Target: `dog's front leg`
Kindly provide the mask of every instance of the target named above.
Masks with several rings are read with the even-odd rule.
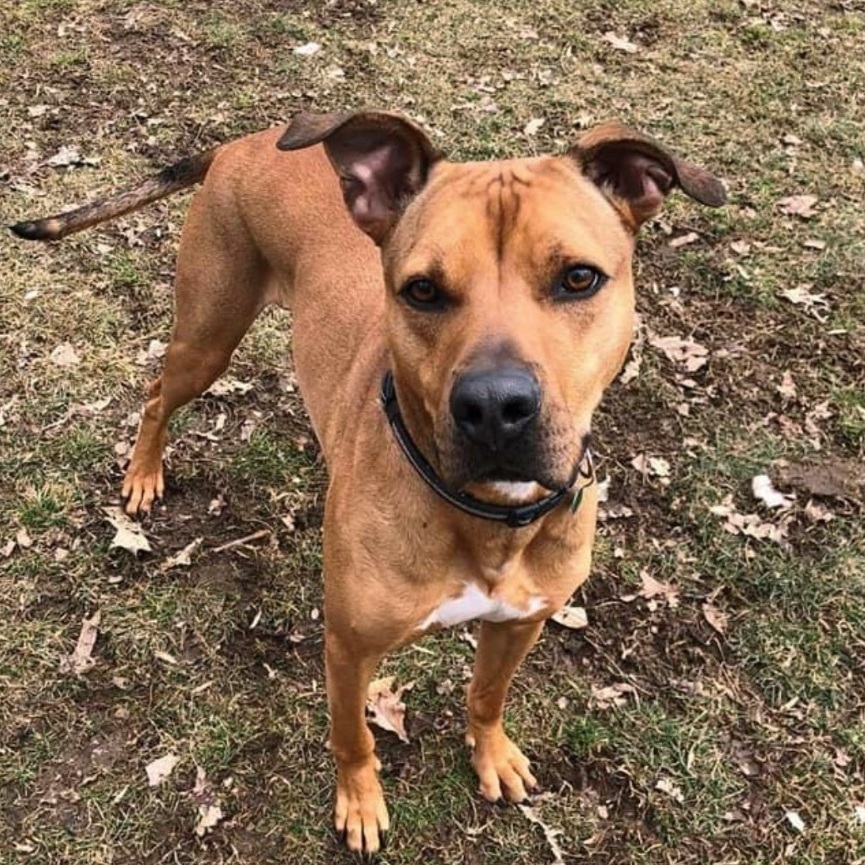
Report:
[[[529,768],[529,761],[504,732],[502,721],[504,703],[511,680],[517,668],[536,641],[543,627],[543,622],[482,622],[473,677],[468,690],[468,730],[466,736],[467,744],[473,749],[472,764],[479,778],[481,794],[491,801],[499,801],[503,796],[513,803],[527,798],[527,790],[538,785]]]
[[[382,656],[379,652],[365,650],[329,630],[326,636],[326,670],[328,701],[331,720],[330,746],[337,766],[337,783],[335,817],[336,829],[352,851],[373,853],[379,850],[389,827],[389,820],[382,788],[377,775],[380,765],[374,753],[374,738],[366,723],[365,708],[369,684]]]

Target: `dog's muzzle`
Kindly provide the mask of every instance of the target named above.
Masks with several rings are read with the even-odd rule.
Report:
[[[541,387],[533,374],[529,369],[513,366],[502,368],[462,373],[453,383],[450,398],[450,411],[456,427],[474,447],[491,455],[501,454],[528,431],[539,415],[541,404]]]

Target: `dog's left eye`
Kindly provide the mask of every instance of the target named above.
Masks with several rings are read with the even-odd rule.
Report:
[[[586,299],[594,295],[607,281],[607,277],[597,269],[587,265],[580,264],[566,267],[554,288],[554,299]]]

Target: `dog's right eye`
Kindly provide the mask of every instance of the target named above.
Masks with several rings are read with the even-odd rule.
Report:
[[[415,309],[422,311],[439,311],[444,308],[446,300],[445,296],[434,282],[426,278],[416,278],[407,282],[400,293],[406,302]]]

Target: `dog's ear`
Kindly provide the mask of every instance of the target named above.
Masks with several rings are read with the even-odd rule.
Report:
[[[406,119],[389,113],[368,111],[355,113],[316,115],[303,113],[294,119],[277,143],[280,150],[295,150],[322,143],[328,156],[340,179],[344,199],[354,222],[380,246],[387,238],[408,202],[422,189],[432,166],[441,157],[423,131]]]
[[[652,138],[616,122],[608,122],[589,130],[567,153],[579,164],[583,171],[615,204],[634,230],[659,211],[667,195],[677,186],[698,202],[714,207],[722,206],[726,200],[726,193],[721,181],[704,169],[673,155]]]

